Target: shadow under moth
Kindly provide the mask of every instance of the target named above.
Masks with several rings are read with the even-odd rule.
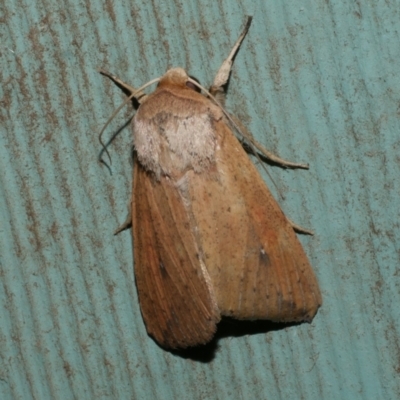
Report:
[[[125,103],[135,98],[139,106],[133,121],[133,132],[135,153],[130,218],[120,230],[131,224],[133,228],[134,268],[142,315],[149,334],[164,348],[183,348],[204,344],[211,340],[222,316],[248,320],[262,319],[278,322],[311,321],[322,302],[319,286],[311,266],[294,230],[295,226],[284,214],[233,132],[237,131],[244,136],[252,149],[282,166],[307,169],[306,165],[288,162],[273,155],[261,147],[234,117],[230,116],[223,107],[225,92],[234,57],[252,22],[249,16],[244,30],[219,70],[209,91],[205,90],[181,68],[174,68],[139,89],[135,89],[104,70],[99,71],[110,78],[130,95]],[[154,82],[159,84],[153,93],[146,95],[142,90]]]

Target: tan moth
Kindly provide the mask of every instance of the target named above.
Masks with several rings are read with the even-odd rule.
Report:
[[[181,68],[170,69],[161,77],[136,90],[104,70],[100,71],[128,91],[140,104],[133,121],[133,129],[135,156],[131,210],[136,283],[143,317],[148,332],[161,346],[169,348],[183,348],[204,344],[212,339],[222,316],[248,320],[264,319],[279,322],[312,320],[322,302],[319,286],[309,261],[294,231],[294,225],[287,219],[233,132],[242,128],[221,106],[234,57],[252,22],[249,17],[245,28],[218,72],[209,91],[203,89]],[[280,159],[266,151],[248,135],[249,143],[266,157],[284,166],[305,168],[302,164],[291,163]],[[159,84],[153,93],[147,95],[141,90],[157,80]]]

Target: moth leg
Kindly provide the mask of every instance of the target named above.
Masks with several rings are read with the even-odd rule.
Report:
[[[123,231],[132,227],[132,212],[131,201],[130,199],[128,206],[128,214],[124,223],[117,228],[114,233],[114,235],[116,235]]]
[[[313,236],[314,234],[314,232],[305,228],[301,227],[301,226],[296,224],[292,221],[286,216],[286,218],[292,227],[296,232]]]
[[[103,69],[99,69],[98,71],[103,75],[107,77],[130,94],[134,93],[136,90],[135,88],[127,84],[121,80],[121,79],[107,71]],[[144,92],[140,91],[135,97],[138,102],[141,103],[147,96]]]
[[[211,94],[223,103],[225,98],[225,89],[224,87],[228,81],[232,66],[234,58],[241,44],[247,33],[251,23],[253,17],[248,16],[245,27],[243,31],[237,40],[231,51],[229,55],[222,64],[215,77],[212,85],[209,90]]]
[[[249,16],[243,31],[234,45],[229,55],[222,64],[214,79],[214,81],[209,91],[223,106],[225,98],[225,86],[229,78],[234,58],[241,44],[247,33],[253,17]],[[308,164],[296,163],[282,159],[266,149],[253,138],[252,136],[237,119],[231,116],[235,123],[240,128],[239,130],[250,143],[250,147],[254,147],[264,156],[269,160],[284,167],[308,169],[309,168]]]
[[[283,167],[298,168],[308,169],[310,165],[304,164],[296,163],[284,160],[274,154],[266,149],[260,144],[256,141],[252,135],[243,125],[238,119],[232,116],[233,120],[238,127],[243,136],[243,139],[247,139],[250,144],[249,148],[254,152],[254,148],[260,152],[262,156],[273,162],[277,163]],[[304,234],[313,235],[313,231],[306,229],[295,223],[286,217],[288,221],[292,227],[296,232]],[[261,165],[266,173],[267,173],[274,184],[280,196],[283,197],[279,189],[275,183],[273,179],[267,170],[264,164]],[[255,155],[261,162],[260,157],[257,152]],[[246,143],[243,144],[246,146]]]
[[[249,132],[237,118],[233,116],[231,116],[239,131],[242,135],[244,139],[246,139],[249,143],[249,147],[253,152],[255,148],[263,156],[267,159],[283,167],[309,169],[309,164],[291,162],[281,158],[275,155],[264,147],[254,139],[253,135]]]
[[[280,165],[280,166],[285,167],[294,168],[309,169],[309,164],[297,163],[285,160],[275,155],[271,152],[266,149],[251,136],[250,137],[246,137],[251,143],[261,154],[263,156],[269,160]]]

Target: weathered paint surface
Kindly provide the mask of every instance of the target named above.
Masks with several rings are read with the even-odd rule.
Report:
[[[399,204],[400,124],[399,33],[400,7],[394,2],[313,1],[172,1],[153,2],[131,1],[10,1],[3,4],[0,33],[0,120],[0,399],[58,398],[101,399],[147,398],[182,399],[218,398],[223,399],[391,399],[400,398],[400,371]],[[201,351],[179,355],[162,351],[145,333],[133,280],[131,239],[128,231],[113,238],[112,231],[124,220],[130,189],[130,129],[125,129],[111,147],[113,176],[97,162],[99,129],[125,96],[95,71],[99,67],[108,68],[135,87],[165,72],[168,67],[181,66],[208,85],[243,25],[247,13],[254,16],[252,27],[237,57],[230,84],[228,109],[239,117],[260,142],[284,158],[310,162],[310,171],[286,171],[272,166],[269,170],[286,198],[281,205],[291,219],[315,231],[315,237],[300,237],[319,279],[325,303],[311,325],[304,324],[286,329],[266,324],[224,325],[218,340]],[[129,109],[108,130],[109,136],[128,120]]]

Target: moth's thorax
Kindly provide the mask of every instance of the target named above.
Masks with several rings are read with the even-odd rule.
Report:
[[[161,80],[161,85],[141,104],[135,117],[133,125],[134,133],[134,145],[140,162],[144,168],[154,173],[158,177],[163,175],[178,176],[187,170],[192,169],[198,172],[204,171],[214,163],[216,141],[215,122],[222,118],[222,112],[207,98],[175,81],[168,78],[168,74],[171,70]],[[179,79],[179,75],[173,77]]]

